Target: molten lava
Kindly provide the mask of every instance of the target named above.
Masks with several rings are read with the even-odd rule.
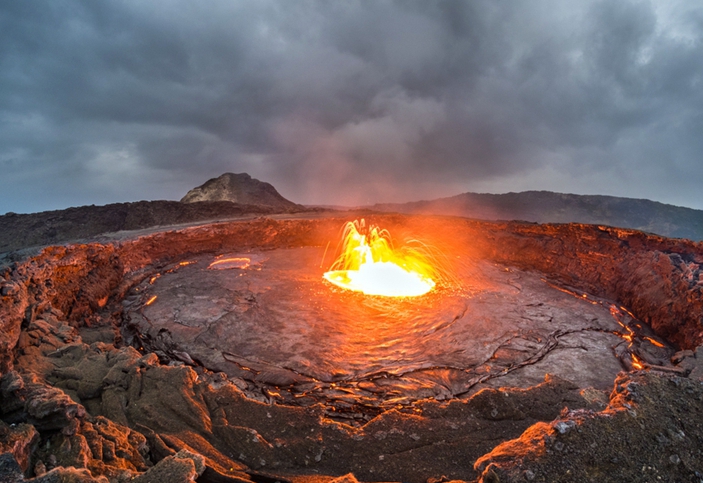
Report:
[[[245,269],[249,267],[251,263],[251,259],[248,257],[230,257],[219,259],[211,263],[208,267],[210,269],[220,269],[218,270],[236,268],[241,269]]]
[[[365,231],[365,222],[362,218],[361,222],[348,222],[344,231],[342,252],[329,271],[323,275],[326,280],[342,288],[361,292],[368,295],[374,295],[398,297],[420,296],[435,288],[433,277],[435,270],[420,250],[404,247],[400,249],[393,248],[389,232],[372,225]]]

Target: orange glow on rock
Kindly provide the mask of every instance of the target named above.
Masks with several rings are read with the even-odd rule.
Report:
[[[657,347],[663,348],[665,345],[654,339],[650,337],[644,337],[645,341],[646,340]]]
[[[211,263],[208,267],[210,269],[233,269],[231,268],[245,269],[249,267],[251,262],[250,258],[246,257],[231,257],[229,258],[225,258],[219,259]]]
[[[342,253],[329,270],[322,277],[340,288],[361,292],[368,295],[399,297],[420,296],[432,290],[435,286],[434,275],[436,271],[421,251],[407,247],[394,249],[389,232],[372,225],[365,231],[365,220],[350,222],[345,226]]]

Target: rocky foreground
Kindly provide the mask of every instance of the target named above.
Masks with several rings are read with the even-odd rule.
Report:
[[[174,229],[94,243],[54,246],[19,259],[0,272],[0,481],[71,482],[267,482],[280,481],[401,481],[414,482],[459,480],[489,482],[534,481],[702,481],[703,471],[703,349],[703,245],[608,227],[479,222],[460,219],[387,215],[370,220],[401,232],[427,234],[430,242],[471,245],[474,257],[541,273],[555,283],[618,301],[660,336],[681,348],[668,368],[649,366],[617,376],[610,393],[577,387],[567,380],[547,377],[544,383],[525,389],[486,389],[465,399],[420,401],[410,411],[388,410],[359,428],[333,421],[317,406],[298,407],[273,404],[273,397],[248,398],[234,380],[204,367],[169,343],[167,330],[151,341],[133,337],[124,316],[125,295],[149,277],[172,268],[191,255],[257,248],[321,246],[336,238],[344,218],[274,220],[264,218]]]

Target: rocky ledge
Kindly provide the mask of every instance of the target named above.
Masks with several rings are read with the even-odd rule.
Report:
[[[17,250],[87,239],[101,234],[136,230],[160,226],[168,226],[198,222],[223,220],[284,213],[297,213],[310,212],[314,210],[293,204],[277,206],[251,205],[226,201],[201,201],[186,203],[163,200],[159,201],[141,201],[129,203],[118,203],[101,206],[90,205],[59,210],[28,214],[8,213],[0,216],[0,263],[4,253]]]
[[[618,301],[663,338],[680,347],[671,367],[648,366],[619,375],[610,394],[552,377],[529,389],[485,389],[464,399],[419,401],[410,411],[387,410],[359,428],[333,421],[319,406],[295,407],[274,404],[271,397],[248,398],[236,382],[163,345],[158,354],[130,335],[124,319],[124,296],[139,283],[195,254],[284,247],[321,246],[337,237],[344,219],[250,220],[167,230],[110,242],[54,246],[10,264],[0,275],[0,345],[2,376],[0,380],[0,480],[5,481],[59,482],[190,481],[208,482],[341,481],[485,481],[700,481],[703,477],[703,351],[697,348],[703,339],[703,245],[625,230],[587,225],[545,225],[479,222],[460,219],[387,215],[368,220],[393,229],[394,235],[421,233],[438,246],[456,243],[472,247],[473,256],[504,265],[537,271],[555,283]]]

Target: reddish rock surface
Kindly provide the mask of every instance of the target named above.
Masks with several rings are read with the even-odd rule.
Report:
[[[533,481],[540,482],[612,481],[695,481],[700,479],[703,456],[703,403],[703,385],[698,381],[673,376],[665,377],[642,373],[623,375],[617,379],[606,410],[599,412],[584,410],[566,411],[558,418],[548,423],[538,423],[527,430],[517,439],[502,443],[476,461],[475,468],[483,473],[479,479],[480,483]],[[650,438],[637,438],[644,428],[650,434]],[[669,397],[673,391],[687,396],[673,398]]]

